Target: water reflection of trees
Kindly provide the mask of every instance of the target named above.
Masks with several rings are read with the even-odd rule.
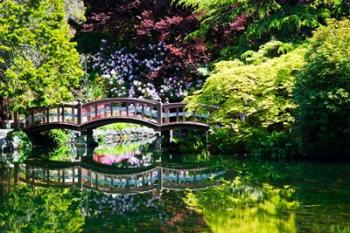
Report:
[[[40,187],[21,186],[5,197],[0,205],[0,230],[6,232],[102,232],[142,232],[194,232],[193,229],[200,229],[202,233],[206,228],[202,216],[193,211],[190,211],[185,208],[185,203],[180,200],[184,197],[182,192],[159,192],[157,191],[135,195],[111,195],[92,191],[73,189],[44,188]]]
[[[193,211],[187,210],[186,205],[182,200],[184,193],[180,192],[163,192],[155,191],[153,192],[135,195],[119,195],[115,196],[92,192],[87,193],[85,203],[84,211],[88,217],[86,220],[86,227],[91,232],[99,231],[101,228],[94,223],[99,222],[104,222],[103,228],[106,232],[115,232],[115,228],[122,232],[142,232],[146,233],[161,232],[204,232],[208,229],[204,223],[202,216]]]
[[[81,229],[84,224],[84,218],[80,211],[78,194],[78,190],[70,189],[43,188],[24,186],[19,186],[5,197],[0,205],[0,229],[4,232],[73,232],[81,232]]]
[[[188,206],[197,212],[203,214],[206,223],[210,228],[212,232],[225,233],[229,233],[233,232],[238,233],[276,233],[281,232],[292,233],[296,232],[295,215],[294,211],[297,206],[297,202],[290,200],[293,190],[287,187],[281,188],[277,188],[267,184],[257,185],[236,178],[234,181],[225,183],[216,187],[212,187],[207,190],[199,192],[188,192],[185,199],[184,199]]]

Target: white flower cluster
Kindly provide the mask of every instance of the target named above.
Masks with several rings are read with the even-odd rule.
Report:
[[[148,44],[148,45],[135,48],[131,51],[125,48],[120,49],[115,51],[110,54],[106,55],[105,48],[106,40],[102,41],[102,48],[96,55],[93,60],[93,64],[92,68],[97,71],[101,72],[102,76],[107,79],[109,87],[109,95],[112,97],[141,97],[155,99],[159,99],[160,97],[181,98],[187,94],[185,90],[189,85],[183,81],[181,75],[181,68],[175,64],[171,64],[167,56],[169,54],[169,50],[166,44],[162,42],[158,44]],[[170,68],[169,76],[163,75],[169,72],[160,72],[165,70]]]

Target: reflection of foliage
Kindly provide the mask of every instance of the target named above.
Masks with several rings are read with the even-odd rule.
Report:
[[[12,162],[22,162],[26,159],[27,159],[30,154],[32,150],[32,143],[27,134],[22,131],[14,131],[10,132],[9,136],[12,141],[18,141],[18,147],[17,149],[19,153],[18,160]]]
[[[49,153],[48,157],[50,160],[57,161],[71,161],[75,159],[76,155],[75,156],[72,152],[72,148],[69,146],[71,145],[63,145],[57,147],[51,151]]]
[[[120,155],[135,152],[139,151],[141,144],[135,143],[131,143],[127,144],[122,144],[114,146],[109,146],[97,147],[95,150],[95,154],[100,155],[104,155],[109,154],[117,156]]]
[[[70,138],[70,134],[66,131],[68,130],[58,129],[53,129],[49,131],[49,136],[54,142],[57,146],[60,146],[65,145],[70,142],[71,136]]]
[[[95,148],[93,159],[95,162],[100,163],[106,165],[113,165],[119,167],[136,167],[149,166],[152,159],[152,153],[147,153],[149,145],[144,145],[140,143],[129,143],[127,144],[120,144],[112,146],[104,146]]]
[[[80,212],[78,199],[76,199],[78,191],[65,189],[64,190],[49,188],[41,188],[35,187],[21,186],[11,193],[5,198],[2,206],[0,206],[0,228],[8,232],[54,232],[52,233],[61,232],[81,232],[81,229],[84,223],[84,219]]]
[[[253,185],[236,178],[234,181],[228,182],[216,187],[212,187],[205,191],[196,193],[190,191],[184,200],[189,207],[204,215],[206,223],[208,224],[212,232],[216,232],[225,233],[234,232],[238,233],[242,232],[264,232],[268,233],[281,232],[296,232],[295,219],[295,214],[284,212],[295,209],[297,203],[289,200],[293,191],[291,188],[283,188],[279,189],[267,184],[263,184],[259,186]]]
[[[201,217],[194,212],[187,211],[184,204],[181,200],[184,194],[177,192],[156,192],[133,195],[118,195],[114,196],[106,194],[93,192],[84,192],[84,209],[87,216],[86,221],[86,227],[92,232],[96,232],[100,230],[102,226],[96,225],[96,222],[103,222],[103,229],[108,232],[115,232],[115,228],[120,232],[142,232],[146,233],[163,232],[193,232],[196,228],[203,230],[204,226],[193,226],[194,221],[198,223]]]
[[[72,146],[70,142],[71,141],[71,137],[70,133],[66,130],[58,129],[54,129],[49,131],[49,137],[52,139],[56,146],[49,152],[47,157],[51,160],[62,161],[70,161],[76,156],[72,154]]]
[[[205,134],[204,132],[191,130],[192,131],[186,131],[186,133],[185,134],[181,132],[180,131],[179,135],[174,135],[174,140],[177,145],[179,145],[179,151],[182,153],[202,153],[200,152],[206,153],[204,152],[206,149]]]

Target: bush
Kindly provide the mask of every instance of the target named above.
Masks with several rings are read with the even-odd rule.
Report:
[[[65,130],[59,129],[54,129],[49,132],[49,136],[53,141],[56,145],[56,146],[60,146],[67,145],[67,143],[69,143],[71,138],[70,134]]]
[[[350,109],[350,20],[343,20],[341,21],[330,21],[328,26],[320,28],[315,34],[311,41],[311,45],[308,50],[305,56],[307,63],[304,69],[298,76],[295,91],[295,99],[299,106],[297,110],[296,122],[295,126],[299,141],[300,148],[300,152],[306,156],[329,156],[349,154],[350,150],[350,119],[349,115]]]
[[[277,157],[282,156],[285,146],[280,140],[288,135],[280,133],[289,131],[294,120],[293,113],[296,106],[292,97],[292,92],[294,87],[295,73],[303,67],[304,61],[303,57],[305,50],[304,48],[296,48],[287,52],[285,44],[275,41],[273,41],[263,46],[258,52],[248,51],[244,57],[245,63],[239,60],[219,62],[215,64],[215,69],[205,83],[203,89],[187,99],[189,109],[199,112],[204,111],[203,106],[208,105],[215,105],[220,108],[211,115],[212,125],[219,125],[223,129],[214,129],[215,134],[212,138],[217,142],[219,149],[225,152],[240,154],[260,154],[264,151],[268,152],[268,157]],[[276,155],[272,155],[268,149],[261,150],[262,146],[272,144],[272,140],[275,146],[280,145],[279,149],[275,148]]]
[[[14,161],[15,162],[22,162],[27,159],[30,154],[32,150],[32,143],[28,136],[25,132],[21,131],[11,131],[9,135],[10,140],[14,141],[15,143],[17,140],[18,144],[17,150],[19,153],[19,158]]]

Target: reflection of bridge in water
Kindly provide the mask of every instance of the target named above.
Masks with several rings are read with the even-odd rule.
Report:
[[[207,187],[216,183],[215,179],[224,175],[226,171],[210,168],[172,168],[159,166],[153,167],[143,171],[122,174],[118,174],[111,172],[96,171],[78,164],[60,163],[56,163],[56,168],[49,164],[41,165],[28,163],[20,165],[18,177],[19,181],[38,186],[50,186],[67,187],[72,186],[110,193],[132,193],[145,192],[157,189],[175,190],[196,189],[202,189]]]

